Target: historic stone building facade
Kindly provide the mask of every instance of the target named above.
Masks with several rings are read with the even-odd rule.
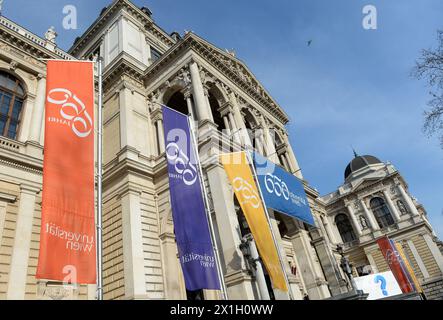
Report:
[[[408,191],[408,185],[401,175],[392,164],[383,162],[372,156],[356,156],[345,170],[345,183],[334,192],[318,199],[323,205],[326,212],[326,216],[324,221],[329,239],[332,243],[342,245],[354,266],[354,275],[358,277],[370,272],[375,273],[389,271],[389,268],[376,242],[378,238],[385,235],[400,243],[428,298],[441,298],[443,294],[443,257],[439,247],[439,242],[427,218],[427,213],[423,207]]]
[[[67,54],[56,46],[54,30],[50,29],[43,39],[4,17],[0,17],[0,108],[1,112],[0,127],[0,299],[95,299],[95,286],[68,287],[48,281],[36,281],[35,276],[38,255],[42,182],[46,59],[104,59],[103,85],[104,89],[104,299],[186,299],[187,295],[177,255],[169,197],[162,118],[160,103],[192,116],[198,129],[199,148],[218,245],[221,252],[222,268],[230,299],[261,299],[254,275],[240,248],[245,222],[223,169],[215,159],[220,151],[254,149],[284,167],[299,178],[303,177],[285,127],[289,120],[286,114],[244,64],[231,53],[221,50],[193,33],[182,35],[175,32],[169,34],[154,23],[150,9],[137,7],[128,0],[116,0],[103,10],[98,18],[74,44]],[[352,165],[345,184],[335,193],[322,197],[306,181],[305,186],[317,226],[313,228],[271,210],[271,220],[288,275],[293,299],[325,299],[349,291],[338,263],[337,245],[343,244],[355,267],[355,276],[362,275],[369,265],[373,272],[386,270],[386,266],[374,242],[376,238],[386,233],[403,244],[424,286],[441,283],[443,260],[422,207],[408,195],[406,184],[392,165],[379,162],[355,169]],[[216,292],[203,293],[206,299],[220,299]],[[287,295],[274,291],[275,299],[289,299]]]

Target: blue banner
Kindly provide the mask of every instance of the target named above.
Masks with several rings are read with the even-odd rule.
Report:
[[[254,153],[253,158],[257,173],[257,176],[266,206],[279,212],[300,220],[315,227],[315,223],[309,205],[302,181],[279,166],[258,154]]]
[[[195,149],[187,116],[169,108],[163,106],[163,119],[170,188],[170,196],[176,240],[178,248],[180,262],[183,272],[187,290],[194,291],[203,289],[214,290],[220,290],[220,283],[218,278],[217,267],[207,218],[198,166],[196,159]]]

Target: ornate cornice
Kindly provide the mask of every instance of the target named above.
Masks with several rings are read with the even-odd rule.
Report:
[[[115,86],[116,79],[124,79],[131,82],[134,86],[139,88],[143,88],[143,71],[138,67],[129,61],[126,53],[122,52],[119,57],[117,57],[114,64],[108,69],[106,71],[103,77],[103,88],[105,93],[111,89]]]
[[[114,14],[123,9],[129,13],[133,17],[143,24],[146,30],[162,41],[162,43],[168,47],[172,46],[175,42],[168,34],[155,24],[151,18],[139,8],[129,1],[127,0],[116,0],[111,5],[104,9],[102,13],[90,27],[86,31],[73,45],[68,52],[73,55],[77,55],[89,42],[97,33],[114,15]]]
[[[62,50],[58,48],[52,51],[45,47],[46,42],[42,39],[17,25],[4,17],[0,17],[0,40],[4,41],[6,45],[11,47],[10,51],[14,51],[14,53],[23,59],[33,64],[40,66],[44,65],[43,63],[38,61],[37,58],[44,59],[74,59],[74,58]],[[21,52],[28,54],[31,58],[24,56]]]

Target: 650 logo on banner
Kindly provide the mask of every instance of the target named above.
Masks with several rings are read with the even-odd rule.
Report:
[[[250,203],[252,207],[256,209],[260,207],[260,203],[259,196],[255,190],[253,189],[252,185],[240,177],[238,177],[233,180],[233,187],[236,192],[240,192],[242,196],[243,199],[239,199],[244,204]]]
[[[91,134],[93,125],[91,116],[87,112],[85,104],[74,94],[69,90],[61,88],[56,88],[49,91],[47,99],[48,102],[56,105],[60,105],[60,115],[64,120],[53,117],[48,118],[50,122],[60,123],[64,125],[70,126],[75,135],[81,138],[86,138]]]
[[[264,176],[264,180],[265,186],[267,190],[270,194],[274,194],[279,198],[283,197],[286,201],[290,201],[297,206],[306,205],[306,200],[290,191],[287,184],[283,180],[272,174],[268,172],[268,174]]]
[[[197,180],[198,175],[197,174],[197,170],[196,166],[191,163],[189,157],[179,148],[178,144],[172,142],[167,145],[166,150],[166,155],[168,160],[174,167],[176,174],[173,178],[177,178],[182,179],[184,183],[188,186],[192,186]]]
[[[277,177],[269,173],[264,177],[264,179],[266,188],[269,193],[275,193],[275,195],[279,197],[283,197],[284,199],[289,200],[290,199],[290,195],[289,190],[287,186],[287,184]]]

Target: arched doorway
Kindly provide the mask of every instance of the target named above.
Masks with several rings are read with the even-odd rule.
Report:
[[[177,91],[171,95],[167,101],[165,101],[166,106],[184,114],[189,115],[189,111],[186,100],[184,95],[181,91]]]

